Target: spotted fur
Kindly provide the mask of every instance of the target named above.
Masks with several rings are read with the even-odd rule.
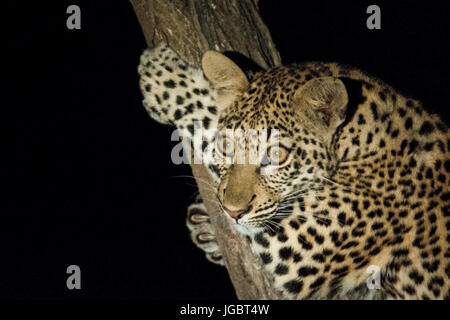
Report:
[[[288,151],[290,161],[271,174],[261,175],[260,166],[217,164],[215,155],[206,164],[215,180],[220,204],[243,210],[236,225],[238,229],[248,234],[255,253],[259,255],[277,287],[290,299],[450,299],[450,187],[450,138],[447,127],[437,115],[428,113],[419,101],[404,96],[382,82],[356,69],[333,63],[316,62],[277,67],[254,75],[248,82],[239,75],[222,86],[214,76],[215,68],[226,75],[230,62],[217,58],[225,67],[204,62],[203,71],[189,67],[166,44],[147,51],[142,55],[139,70],[145,107],[154,119],[194,133],[194,121],[200,121],[206,127],[221,130],[270,128],[279,130],[281,141]],[[369,266],[380,267],[381,287],[377,291],[366,286]],[[192,208],[187,219],[195,241],[200,233],[205,233],[205,229],[191,227]],[[195,217],[206,227],[208,221],[203,210],[193,212],[204,217]],[[318,90],[322,80],[337,91]],[[210,246],[206,251],[220,257],[217,246]],[[214,137],[210,136],[204,138],[208,145],[215,144]],[[208,228],[209,239],[214,242],[213,232]],[[333,107],[333,99],[344,92]]]

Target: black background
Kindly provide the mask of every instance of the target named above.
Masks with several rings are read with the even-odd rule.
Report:
[[[1,194],[0,231],[0,298],[15,299],[229,299],[235,296],[225,269],[209,263],[190,241],[184,220],[186,209],[196,191],[193,179],[176,177],[191,174],[189,166],[176,166],[171,163],[170,152],[174,144],[170,139],[171,129],[151,121],[142,106],[138,87],[137,66],[145,41],[129,1],[73,1],[35,2],[11,1],[2,3],[2,12],[7,23],[2,49],[7,56],[3,70],[2,128],[6,128],[1,156],[6,163],[1,169],[3,190]],[[344,1],[282,2],[261,0],[260,4],[263,18],[270,30],[284,62],[319,60],[343,62],[360,68],[382,79],[404,93],[421,100],[427,108],[441,114],[448,124],[449,78],[449,9],[436,0],[416,3],[410,1],[378,2],[382,13],[382,30],[367,30],[366,25],[368,1]],[[73,264],[80,265],[82,272],[82,289],[70,291],[66,287],[66,267]],[[82,30],[66,29],[66,7],[71,4],[79,4],[82,12]]]

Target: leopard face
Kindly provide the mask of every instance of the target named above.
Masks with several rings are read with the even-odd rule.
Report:
[[[246,234],[253,234],[265,229],[277,230],[280,221],[290,214],[291,209],[299,197],[315,195],[314,188],[320,188],[320,183],[326,183],[327,170],[332,170],[333,164],[326,143],[314,127],[307,123],[295,119],[302,116],[291,102],[292,94],[286,94],[280,86],[272,80],[274,75],[268,73],[256,78],[236,99],[219,122],[220,135],[214,140],[218,173],[218,198],[223,209],[232,220],[238,230]],[[297,80],[291,87],[301,92],[306,81]],[[303,99],[300,93],[297,99]]]

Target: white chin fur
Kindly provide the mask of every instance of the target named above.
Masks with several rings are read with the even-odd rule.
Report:
[[[258,228],[246,226],[245,225],[235,224],[235,228],[241,233],[245,235],[251,236],[264,230],[263,228]]]
[[[256,234],[262,231],[264,231],[264,228],[260,227],[252,227],[244,224],[240,224],[236,223],[236,221],[228,216],[228,214],[226,214],[227,220],[228,218],[231,223],[231,224],[235,226],[236,230],[242,234],[249,236],[255,235]]]

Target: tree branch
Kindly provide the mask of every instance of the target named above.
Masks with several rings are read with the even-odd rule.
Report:
[[[227,51],[235,51],[249,58],[262,67],[267,68],[281,64],[280,56],[271,38],[270,33],[260,17],[257,6],[257,0],[170,0],[130,0],[133,6],[145,36],[148,46],[152,47],[164,41],[186,61],[193,66],[199,68],[202,55],[206,50]],[[238,297],[242,299],[279,299],[283,297],[274,289],[258,257],[253,254],[245,238],[231,226],[221,211],[216,201],[216,196],[206,184],[212,184],[212,179],[203,165],[192,165],[192,171],[197,180],[201,196],[209,213],[226,266]]]

